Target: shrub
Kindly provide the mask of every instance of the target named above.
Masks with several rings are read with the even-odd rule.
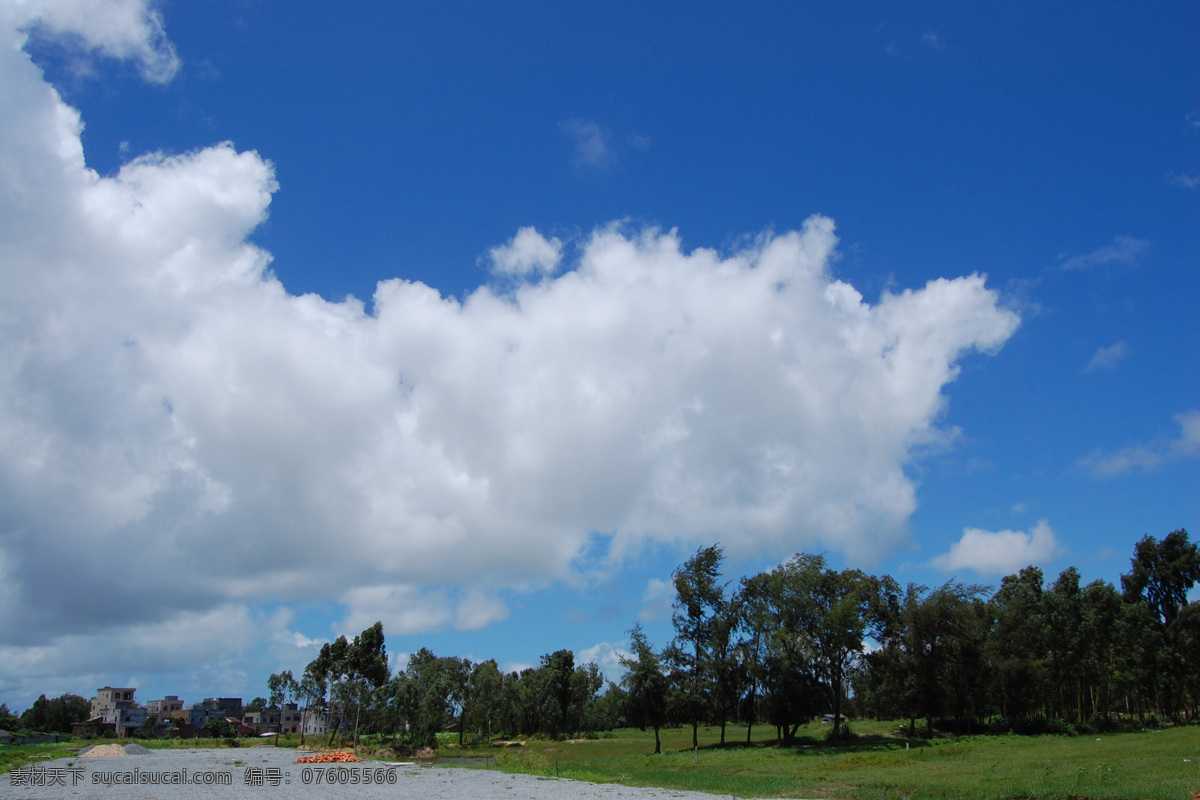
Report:
[[[857,735],[853,733],[849,724],[847,721],[843,721],[840,726],[830,728],[825,737],[827,742],[840,742],[853,741],[857,739]]]

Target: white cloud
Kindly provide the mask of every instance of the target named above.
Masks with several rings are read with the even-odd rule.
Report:
[[[507,619],[510,613],[509,607],[500,598],[486,594],[478,590],[470,590],[460,602],[455,619],[455,627],[460,630],[467,630],[472,631],[481,630],[494,622],[498,622]]]
[[[595,663],[607,680],[618,684],[627,670],[621,663],[621,658],[631,659],[631,654],[621,646],[608,642],[602,642],[584,649],[576,653],[575,662],[577,666],[589,663]]]
[[[92,631],[48,636],[35,646],[0,642],[0,686],[10,695],[33,698],[44,692],[50,697],[68,691],[78,693],[94,687],[113,684],[119,677],[155,673],[174,674],[174,685],[193,694],[240,693],[245,687],[246,675],[239,667],[245,652],[269,633],[239,604],[222,604],[201,612],[183,611],[152,620],[116,625],[96,625]]]
[[[1150,245],[1148,241],[1124,235],[1120,235],[1115,238],[1113,243],[1083,255],[1064,257],[1063,268],[1067,270],[1077,270],[1112,264],[1121,264],[1132,265],[1141,260],[1150,249]]]
[[[1172,438],[1161,437],[1149,443],[1133,445],[1113,451],[1098,449],[1077,461],[1076,467],[1085,470],[1095,479],[1104,479],[1140,470],[1154,470],[1166,464],[1200,455],[1200,410],[1191,410],[1174,415],[1173,419],[1179,427],[1179,435]]]
[[[643,606],[638,615],[638,620],[645,622],[660,620],[670,618],[676,594],[672,581],[654,578],[649,580],[643,592],[642,601]]]
[[[1099,348],[1085,368],[1084,372],[1090,372],[1099,369],[1114,370],[1127,353],[1128,347],[1124,341],[1119,341],[1113,345],[1105,348]]]
[[[1004,575],[1013,573],[1029,565],[1043,563],[1057,554],[1060,549],[1053,530],[1043,518],[1029,533],[1010,530],[991,532],[982,529],[966,528],[960,540],[952,545],[949,552],[933,559],[930,564],[947,572],[969,569],[984,575]]]
[[[505,245],[494,248],[489,251],[489,256],[496,273],[512,275],[524,275],[537,270],[548,274],[554,272],[561,260],[563,244],[558,238],[546,239],[531,226],[520,228],[515,236]]]
[[[808,548],[836,549],[858,559],[878,558],[905,544],[916,491],[905,470],[921,446],[944,435],[938,423],[964,353],[997,351],[1019,324],[978,275],[937,281],[871,302],[827,271],[836,243],[832,221],[816,215],[799,231],[763,236],[740,252],[687,251],[676,233],[606,227],[592,233],[572,269],[499,295],[485,286],[460,302],[420,283],[394,279],[379,283],[372,315],[357,301],[293,295],[266,269],[271,256],[246,240],[265,217],[276,183],[270,162],[225,143],[182,156],[146,155],[104,178],[85,166],[80,119],[48,86],[23,51],[0,48],[0,335],[0,548],[7,576],[0,644],[17,665],[69,638],[133,630],[169,619],[195,620],[258,602],[341,601],[347,611],[336,632],[352,635],[381,619],[389,635],[502,619],[502,603],[454,604],[463,586],[490,592],[570,578],[597,531],[609,531],[612,564],[655,542],[686,547],[720,538],[731,555],[785,554]],[[124,661],[99,645],[86,652],[95,668]],[[193,650],[158,650],[162,664],[187,665]]]
[[[574,166],[584,168],[601,169],[609,166],[615,162],[616,157],[609,140],[609,134],[595,122],[582,119],[571,119],[559,123],[560,130],[573,139],[575,144]]]
[[[329,641],[328,639],[318,639],[308,637],[298,632],[287,630],[281,630],[272,635],[272,641],[291,647],[298,649],[310,650],[318,648]]]
[[[940,39],[939,35],[933,32],[927,32],[922,35],[922,43],[928,48],[937,50],[939,49],[943,49],[944,45]]]
[[[1200,174],[1194,175],[1190,175],[1183,173],[1171,175],[1169,179],[1172,184],[1185,188],[1194,189],[1200,186]]]
[[[510,661],[500,665],[500,669],[504,674],[515,673],[519,674],[525,670],[534,668],[536,665],[532,663],[523,661]]]
[[[172,80],[180,65],[175,49],[166,35],[161,14],[153,7],[158,4],[152,0],[20,0],[6,4],[4,11],[10,25],[56,36],[61,40],[110,57],[136,60],[140,65],[144,77],[152,82],[164,83]]]
[[[397,635],[402,636],[439,630],[454,618],[444,592],[424,593],[416,587],[397,585],[358,587],[348,590],[341,599],[349,608],[349,615],[336,626],[336,632],[350,638],[373,625],[377,621],[381,622],[386,635]]]

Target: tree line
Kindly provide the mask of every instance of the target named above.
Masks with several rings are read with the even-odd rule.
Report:
[[[437,733],[454,728],[462,744],[468,731],[475,739],[490,740],[498,735],[559,737],[610,730],[623,722],[624,692],[606,681],[594,663],[576,665],[573,652],[564,649],[542,656],[538,667],[503,674],[493,658],[477,663],[455,656],[439,657],[425,647],[412,654],[405,668],[389,676],[382,624],[378,622],[351,640],[342,637],[323,646],[297,682],[289,671],[272,675],[268,682],[273,706],[294,698],[305,703],[307,713],[323,713],[328,723],[327,741],[374,732],[394,745],[416,748],[437,746]]]
[[[722,744],[729,724],[745,724],[747,742],[755,725],[773,726],[780,743],[793,744],[800,727],[822,714],[831,714],[833,740],[850,736],[844,718],[859,715],[905,720],[911,736],[922,719],[925,735],[938,727],[963,732],[1104,730],[1155,721],[1194,721],[1200,713],[1200,605],[1186,596],[1200,578],[1200,553],[1182,528],[1160,539],[1143,536],[1118,587],[1101,579],[1082,586],[1079,571],[1071,566],[1051,582],[1033,565],[1002,579],[998,589],[952,581],[933,589],[851,569],[833,570],[821,555],[799,554],[782,565],[736,582],[721,582],[721,545],[704,547],[674,571],[673,639],[658,650],[635,624],[620,683],[606,680],[595,664],[576,664],[572,650],[543,654],[537,667],[504,673],[493,659],[478,662],[419,649],[395,675],[389,669],[383,627],[379,621],[356,636],[326,643],[297,681],[289,670],[271,675],[260,706],[299,702],[305,714],[322,713],[332,740],[377,733],[397,747],[435,747],[440,731],[478,738],[590,735],[628,725],[656,731],[667,725],[691,726],[695,746],[699,725],[719,725]],[[87,718],[88,702],[73,694],[50,700],[42,696],[19,718],[0,705],[0,727],[68,731],[71,722]]]
[[[779,567],[741,580],[737,586],[720,582],[721,546],[704,547],[673,573],[675,638],[660,651],[651,647],[639,625],[631,631],[631,657],[626,659],[627,719],[631,724],[656,730],[667,724],[690,724],[695,745],[698,725],[720,725],[723,744],[728,723],[756,724],[774,725],[779,742],[791,744],[800,726],[823,714],[832,714],[831,739],[849,736],[843,718],[848,710],[882,719],[905,719],[911,736],[922,718],[926,735],[941,727],[963,732],[1064,732],[1107,729],[1154,720],[1193,721],[1200,707],[1200,603],[1188,604],[1187,593],[1200,578],[1200,556],[1182,528],[1160,540],[1147,535],[1136,544],[1130,572],[1120,576],[1121,589],[1101,579],[1081,587],[1079,571],[1071,566],[1048,585],[1040,568],[1030,566],[1002,580],[998,589],[953,581],[934,588],[910,584],[903,588],[890,576],[877,577],[854,569],[832,570],[821,555],[799,554]]]

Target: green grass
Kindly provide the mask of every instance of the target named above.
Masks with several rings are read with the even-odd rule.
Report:
[[[1094,798],[1126,798],[1130,800],[1191,800],[1200,788],[1200,727],[1176,728],[1155,732],[1072,737],[975,736],[928,741],[892,736],[898,725],[863,723],[853,726],[863,736],[853,745],[830,747],[822,741],[827,728],[816,724],[802,729],[796,748],[776,747],[773,728],[756,728],[753,744],[745,746],[745,728],[728,728],[726,748],[718,746],[719,729],[702,729],[699,754],[691,751],[691,728],[662,731],[663,753],[654,757],[652,732],[621,731],[611,738],[572,743],[529,740],[524,748],[469,747],[454,752],[466,756],[493,755],[496,767],[508,771],[592,781],[693,790],[749,797],[960,799],[1057,798],[1075,800]]]
[[[855,798],[929,800],[1013,800],[1023,798],[1070,800],[1114,799],[1141,800],[1191,800],[1200,788],[1200,727],[1172,728],[1159,731],[1072,737],[975,736],[932,740],[906,739],[897,735],[898,723],[853,722],[853,728],[861,736],[855,744],[833,747],[823,743],[827,727],[816,724],[801,729],[796,747],[781,748],[775,745],[773,728],[755,727],[752,744],[745,745],[745,728],[728,728],[726,747],[718,746],[719,729],[701,729],[699,754],[692,753],[690,728],[662,731],[663,754],[653,756],[653,733],[627,729],[597,740],[553,741],[529,739],[522,748],[444,746],[440,756],[490,756],[493,769],[606,783],[694,790],[747,797]],[[88,744],[136,742],[155,749],[225,747],[224,739],[129,740],[97,739],[38,745],[0,746],[0,774],[25,764],[66,757]],[[241,746],[273,746],[269,740],[241,740]],[[295,747],[300,737],[286,736],[281,745]],[[365,738],[364,747],[379,746]]]

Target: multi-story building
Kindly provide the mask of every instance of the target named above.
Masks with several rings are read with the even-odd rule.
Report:
[[[188,713],[188,721],[197,730],[204,727],[210,720],[217,718],[240,718],[242,703],[241,698],[206,698],[200,703],[193,704]]]
[[[180,700],[178,696],[167,696],[163,699],[149,701],[146,705],[146,709],[148,714],[156,716],[159,721],[170,718],[186,719],[187,715],[184,711],[184,703]]]
[[[134,700],[135,688],[116,688],[107,686],[97,690],[97,696],[91,699],[90,718],[101,718],[105,723],[115,723],[115,711],[120,708],[134,708]]]
[[[299,733],[301,728],[303,717],[303,713],[296,703],[285,703],[283,708],[279,713],[279,731],[284,734],[291,733]]]

